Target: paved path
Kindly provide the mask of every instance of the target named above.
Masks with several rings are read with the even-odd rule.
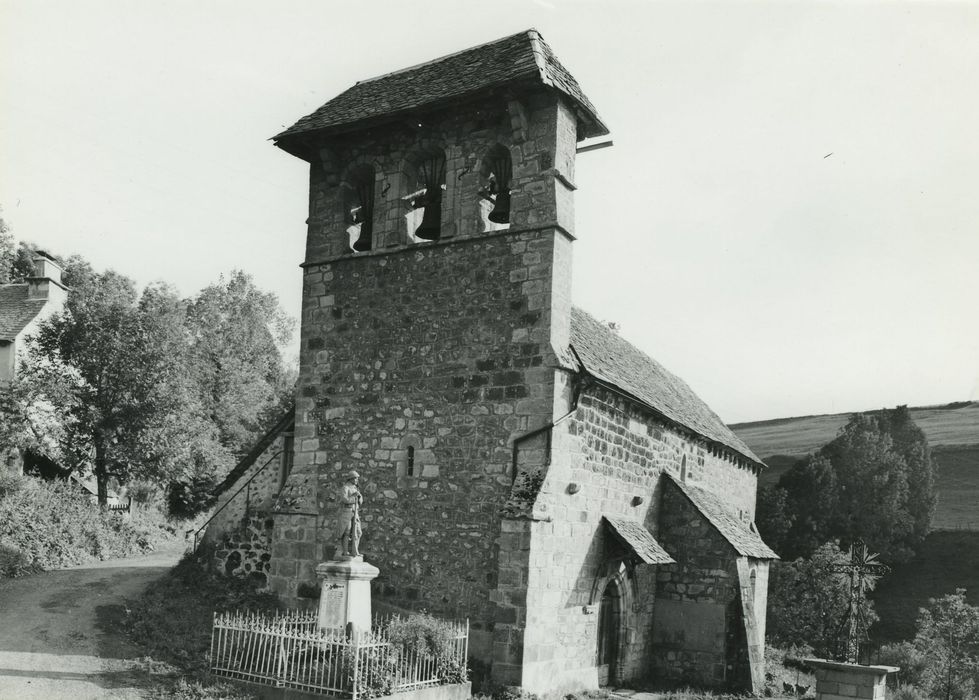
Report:
[[[13,580],[0,580],[0,700],[43,699],[82,700],[108,698],[140,698],[143,694],[137,686],[139,664],[134,661],[139,652],[126,639],[122,628],[126,601],[137,597],[146,585],[160,576],[177,562],[185,547],[183,542],[178,543],[150,555],[93,563]]]

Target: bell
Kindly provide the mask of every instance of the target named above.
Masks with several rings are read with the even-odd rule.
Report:
[[[372,221],[366,220],[361,222],[360,234],[353,244],[353,249],[358,252],[370,251],[372,247]]]
[[[436,199],[426,199],[421,223],[414,233],[415,237],[425,240],[439,240],[440,236],[441,222],[441,196]]]
[[[505,224],[510,222],[510,193],[508,189],[503,189],[496,195],[494,207],[488,216],[489,221],[498,224]]]

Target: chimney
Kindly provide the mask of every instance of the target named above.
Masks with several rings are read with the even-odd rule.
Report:
[[[28,278],[28,300],[50,300],[60,302],[65,298],[67,290],[62,281],[62,269],[52,256],[41,250],[36,250],[34,261],[35,272],[34,276]]]

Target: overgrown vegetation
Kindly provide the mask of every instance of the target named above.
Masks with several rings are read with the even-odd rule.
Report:
[[[785,558],[808,557],[826,541],[839,540],[845,545],[860,539],[890,563],[909,560],[928,532],[936,503],[933,466],[929,446],[924,434],[914,423],[906,406],[894,409],[855,415],[834,440],[784,473],[775,487],[762,489],[759,494],[757,521],[763,538]]]
[[[254,581],[241,578],[220,576],[206,569],[205,564],[214,554],[208,547],[201,547],[196,555],[188,554],[167,574],[149,586],[141,598],[130,607],[127,625],[131,639],[143,649],[145,655],[173,665],[193,678],[199,680],[206,678],[207,663],[214,612],[234,610],[263,611],[271,612],[279,609],[281,604],[273,594],[258,590]]]
[[[848,610],[850,597],[849,581],[846,575],[833,572],[833,566],[849,562],[849,556],[834,543],[828,543],[816,550],[810,558],[802,558],[789,562],[773,562],[769,583],[767,639],[778,647],[810,646],[817,656],[830,657],[836,653],[840,635],[840,627]],[[871,600],[864,599],[860,611],[864,624],[859,631],[862,635],[877,618]]]
[[[62,482],[48,482],[7,473],[0,469],[0,577],[14,577],[42,570],[82,563],[86,561],[145,553],[175,538],[177,530],[158,510],[136,508],[129,518],[104,511],[88,501],[74,484]]]
[[[64,310],[43,322],[18,365],[18,380],[0,387],[0,456],[30,451],[74,472],[95,476],[100,503],[106,503],[110,478],[125,485],[142,479],[171,492],[175,516],[190,517],[208,506],[210,489],[281,415],[295,381],[295,369],[284,364],[281,352],[291,337],[293,322],[280,308],[276,296],[260,290],[246,273],[235,271],[186,300],[166,283],[154,283],[140,290],[131,278],[112,270],[98,272],[80,256],[56,258],[64,268],[64,281],[71,289]],[[23,241],[17,247],[0,219],[0,282],[21,282],[32,273],[36,247]]]
[[[886,646],[881,650],[880,663],[901,667],[899,689],[905,698],[924,697],[940,700],[974,700],[979,689],[979,607],[966,603],[965,590],[959,589],[957,593],[930,600],[928,606],[920,611],[917,623],[917,631],[913,641]]]

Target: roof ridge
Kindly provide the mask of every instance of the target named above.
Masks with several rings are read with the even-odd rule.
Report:
[[[522,31],[466,48],[409,66],[368,78],[356,81],[354,86],[373,82],[388,77],[412,71],[425,66],[433,65],[468,52],[506,41],[515,37],[525,34],[530,38],[532,49],[536,56],[537,52],[533,36],[540,38],[539,32],[533,28]]]

